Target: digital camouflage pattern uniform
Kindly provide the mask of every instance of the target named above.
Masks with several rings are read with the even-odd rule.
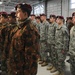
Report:
[[[49,25],[48,30],[48,36],[47,34],[48,38],[47,41],[48,46],[46,47],[49,49],[47,49],[49,53],[48,58],[49,60],[48,61],[54,65],[55,64],[54,60],[55,62],[54,58],[55,60],[55,33],[57,25],[55,22],[54,23]]]
[[[41,23],[37,23],[36,25],[36,29],[37,27],[39,34],[40,32],[40,26],[43,24]]]
[[[10,74],[11,75],[36,75],[37,71],[37,58],[39,47],[39,42],[38,44],[39,36],[39,35],[36,28],[35,27],[31,22],[29,19],[27,19],[24,21],[19,23],[19,25],[14,28],[13,29],[10,34],[11,41],[9,53],[9,57],[8,61],[10,61],[6,64],[8,64],[8,70]]]
[[[70,60],[70,68],[72,75],[75,75],[75,27],[74,25],[71,29],[70,34],[70,41],[69,48]]]
[[[40,52],[42,61],[46,61],[47,59],[47,51],[46,53],[47,49],[47,36],[48,28],[49,24],[48,21],[44,21],[40,27]]]
[[[56,59],[57,57],[56,62],[56,67],[58,71],[63,71],[64,69],[65,64],[64,61],[66,57],[66,54],[68,50],[69,44],[69,34],[67,29],[65,25],[63,25],[61,26],[59,28],[59,25],[56,29],[55,38],[55,48],[57,56]]]

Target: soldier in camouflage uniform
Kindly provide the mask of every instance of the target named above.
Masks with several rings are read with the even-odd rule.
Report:
[[[8,69],[9,75],[36,75],[37,73],[37,59],[39,47],[39,42],[38,44],[39,40],[39,35],[37,30],[33,24],[32,23],[30,19],[27,18],[31,15],[30,14],[32,9],[30,5],[26,4],[22,3],[24,4],[18,4],[15,8],[16,10],[16,14],[18,22],[18,26],[17,26],[11,30],[9,38],[10,43],[11,41],[10,46],[9,53],[8,62],[9,60],[8,65]]]
[[[16,26],[16,21],[15,12],[10,12],[12,13],[8,14],[8,25],[4,28],[2,29],[2,33],[3,35],[4,33],[3,38],[5,38],[4,46],[3,50],[2,59],[4,61],[1,61],[5,63],[7,67],[7,71],[8,71],[8,67],[7,62],[8,62],[8,58],[9,54],[8,56],[9,52],[10,44],[11,41],[8,40],[10,35],[11,30]],[[8,75],[9,75],[9,74],[8,73]]]
[[[35,27],[37,23],[36,22],[36,17],[33,13],[32,15],[31,13],[30,18],[31,19],[33,24],[34,24]]]
[[[38,30],[40,34],[40,26],[42,25],[41,21],[40,16],[37,16],[36,19],[36,27]]]
[[[69,34],[67,28],[64,24],[63,22],[64,20],[63,16],[57,16],[57,20],[56,21],[58,25],[57,29],[56,27],[55,40],[55,50],[57,55],[56,59],[57,57],[56,62],[56,66],[57,72],[53,75],[64,75],[64,73],[65,61],[64,63],[68,49],[69,45]]]
[[[70,33],[70,40],[69,49],[70,61],[70,68],[72,75],[75,75],[75,11],[72,15],[72,18],[74,26],[71,28]]]
[[[7,28],[8,22],[7,24],[8,20],[8,17],[6,12],[1,12],[0,21],[1,25],[0,26],[0,43],[1,55],[1,67],[2,73],[1,74],[3,75],[7,75],[6,71],[7,73],[7,66],[5,62],[5,60],[4,62],[2,58],[4,46],[5,40],[6,39],[2,36],[6,36],[4,35],[7,33],[3,34],[2,31],[6,26]]]
[[[41,28],[40,30],[40,28],[42,25],[41,21],[40,16],[36,16],[36,28],[38,29],[39,35],[40,33]],[[39,54],[38,59],[39,63],[41,61],[41,57],[40,54],[41,56],[40,52],[41,53],[39,49]]]
[[[41,27],[40,28],[40,51],[41,53],[40,52],[41,56],[42,63],[41,61],[42,65],[42,66],[46,66],[47,64],[46,60],[47,62],[47,51],[46,53],[47,49],[47,34],[49,23],[46,19],[46,15],[45,14],[41,14],[40,16],[42,23]]]
[[[48,28],[48,36],[47,34],[48,37],[47,42],[48,46],[46,47],[49,49],[47,49],[49,53],[48,56],[49,61],[48,62],[48,66],[47,70],[49,70],[54,69],[51,71],[54,71],[55,70],[53,66],[55,62],[54,63],[54,58],[55,52],[54,54],[55,50],[54,48],[55,46],[55,33],[57,25],[55,21],[56,20],[56,16],[54,15],[50,15],[50,23],[51,23]]]

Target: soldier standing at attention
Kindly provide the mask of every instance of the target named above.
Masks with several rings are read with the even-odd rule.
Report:
[[[23,3],[19,4],[15,7],[16,11],[16,15],[18,22],[18,26],[17,26],[11,30],[10,36],[9,38],[11,39],[8,39],[12,42],[10,44],[9,55],[9,59],[8,57],[9,63],[9,67],[8,67],[9,69],[8,70],[10,74],[8,75],[36,75],[37,73],[37,61],[38,57],[37,59],[39,47],[39,35],[37,31],[38,31],[29,18],[30,14],[31,14],[32,8],[30,5],[25,3],[24,5],[24,3],[22,4]]]
[[[45,14],[41,14],[40,17],[42,22],[42,26],[39,28],[41,29],[40,32],[40,45],[41,49],[40,47],[41,54],[40,52],[41,56],[41,59],[42,61],[38,63],[43,64],[40,66],[46,66],[47,64],[47,34],[49,23],[46,19],[46,15]]]
[[[5,62],[5,60],[4,62],[2,58],[4,46],[5,40],[6,39],[2,37],[5,36],[6,32],[5,34],[2,34],[2,30],[6,27],[7,27],[8,23],[8,14],[5,12],[1,12],[0,17],[0,25],[1,23],[0,28],[0,51],[1,55],[0,53],[1,58],[0,56],[1,60],[0,59],[1,63],[1,72],[2,70],[1,75],[7,75],[7,66]]]
[[[72,18],[74,26],[71,28],[70,33],[70,40],[69,49],[70,61],[70,68],[72,75],[75,75],[75,11],[72,15]]]
[[[48,62],[48,66],[47,70],[51,70],[51,72],[54,72],[56,70],[54,66],[54,62],[53,61],[55,60],[53,60],[55,53],[54,54],[55,50],[54,48],[55,46],[55,33],[57,25],[56,21],[55,23],[56,19],[56,16],[54,15],[50,15],[50,24],[48,28],[48,36],[47,34],[48,37],[47,42],[48,46],[47,46],[49,54],[48,57],[49,61]]]
[[[31,19],[33,24],[36,26],[36,15],[32,14],[30,15],[30,19]]]
[[[16,12],[10,12],[12,13],[8,14],[8,20],[10,25],[12,25],[16,24],[16,15],[15,17]]]
[[[55,49],[57,57],[55,58],[57,58],[56,61],[56,68],[57,70],[54,75],[64,75],[64,73],[65,61],[64,63],[68,49],[69,45],[69,33],[66,26],[64,24],[64,17],[62,16],[57,16],[56,23],[57,21],[58,27],[56,28],[55,39]]]

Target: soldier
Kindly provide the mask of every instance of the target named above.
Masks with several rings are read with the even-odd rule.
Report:
[[[10,12],[12,13],[8,14],[8,18],[9,24],[16,24],[16,15],[15,17],[16,12]]]
[[[0,53],[1,57],[1,67],[2,73],[0,74],[5,75],[7,75],[7,67],[5,61],[4,62],[2,58],[3,52],[3,51],[5,39],[6,38],[2,37],[6,35],[2,34],[2,30],[6,27],[7,27],[8,23],[7,24],[8,20],[8,17],[6,12],[1,12],[0,19],[0,24],[1,22],[0,29],[0,43],[1,55]],[[5,34],[6,34],[6,33],[5,32]]]
[[[30,20],[31,19],[33,24],[36,26],[37,22],[36,24],[36,18],[35,20],[36,16],[33,14],[31,14],[30,16]]]
[[[64,20],[63,16],[57,16],[56,23],[57,21],[58,27],[56,28],[55,37],[55,49],[57,57],[55,58],[57,58],[56,61],[56,65],[57,73],[56,71],[54,75],[64,75],[64,73],[65,61],[64,63],[68,49],[69,45],[69,34],[67,28],[64,24]]]
[[[55,33],[57,25],[55,21],[56,21],[56,16],[54,15],[50,15],[50,24],[48,28],[48,36],[47,34],[48,38],[47,41],[48,47],[47,45],[49,54],[48,57],[49,61],[48,62],[48,66],[47,70],[51,70],[51,72],[53,72],[57,69],[54,68],[54,61],[53,63],[54,59],[53,61],[54,54],[53,54],[55,51],[54,46],[55,48]]]
[[[71,28],[70,33],[70,40],[69,49],[70,61],[70,68],[72,75],[75,75],[75,11],[72,15],[72,18],[74,26]]]
[[[42,25],[41,21],[40,16],[36,16],[35,20],[36,18],[36,24],[37,22],[36,26],[39,32],[39,35],[41,30],[40,28]],[[40,63],[41,59],[41,58],[40,54],[41,56],[40,52],[41,53],[39,49],[39,56],[38,60]]]
[[[40,34],[40,27],[42,23],[41,22],[40,16],[38,16],[34,19],[36,19],[36,24],[37,22],[36,26]]]
[[[40,27],[40,45],[41,49],[40,47],[41,52],[40,50],[41,54],[40,52],[41,56],[41,60],[43,61],[39,62],[43,65],[41,66],[46,66],[47,64],[47,32],[49,24],[49,23],[46,19],[46,15],[45,14],[41,14],[40,17],[43,25]]]
[[[66,24],[67,28],[68,28],[70,34],[71,27],[73,26],[72,20],[72,17],[67,17]]]
[[[19,4],[15,7],[16,11],[16,15],[18,22],[18,26],[17,26],[11,30],[10,36],[9,39],[10,37],[9,41],[11,41],[10,46],[9,53],[9,57],[8,61],[9,59],[8,67],[9,65],[8,69],[9,75],[36,75],[37,73],[37,58],[38,60],[37,56],[38,56],[39,45],[38,41],[39,43],[38,39],[39,41],[39,35],[36,28],[35,27],[32,23],[30,19],[29,20],[30,13],[31,15],[32,7],[28,4],[26,4],[22,3],[24,4]]]

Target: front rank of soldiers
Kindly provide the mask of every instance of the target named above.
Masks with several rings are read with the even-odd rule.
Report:
[[[24,5],[24,3],[22,4],[23,3],[19,4],[15,7],[16,12],[12,12],[9,14],[8,14],[5,12],[1,12],[0,15],[0,61],[1,67],[0,65],[1,69],[1,75],[36,75],[37,73],[37,61],[39,53],[39,41],[40,37],[39,33],[37,29],[30,19],[29,18],[29,17],[31,13],[32,9],[31,5],[25,3]]]

